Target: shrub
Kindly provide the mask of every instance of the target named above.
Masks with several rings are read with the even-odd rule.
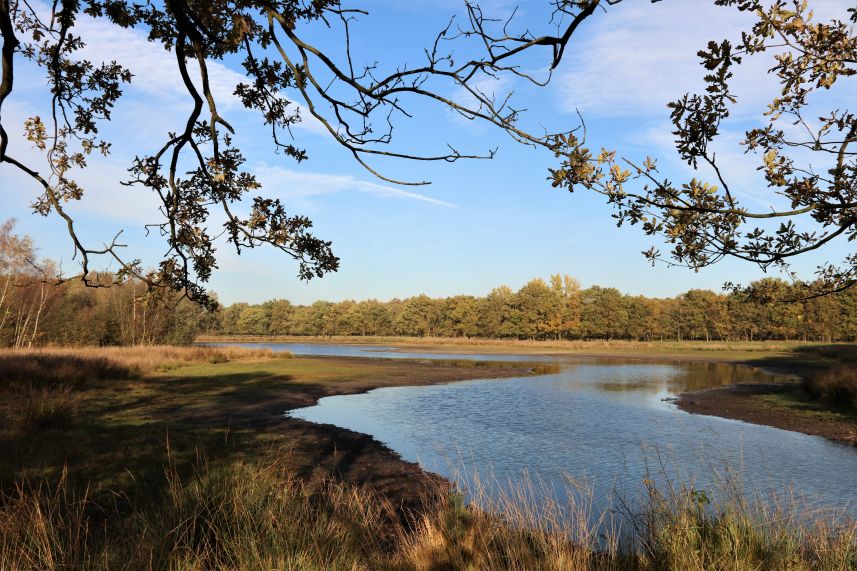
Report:
[[[73,392],[70,386],[47,389],[30,389],[22,400],[16,413],[17,423],[21,428],[34,430],[57,429],[65,429],[72,425],[77,415],[80,398],[79,394]]]
[[[813,399],[830,404],[849,407],[857,410],[857,367],[844,366],[829,370],[804,379],[803,388]]]
[[[48,389],[52,387],[80,387],[91,381],[111,379],[126,379],[136,374],[133,369],[102,356],[74,355],[66,352],[42,351],[0,352],[0,389],[19,391],[26,391],[36,388]]]

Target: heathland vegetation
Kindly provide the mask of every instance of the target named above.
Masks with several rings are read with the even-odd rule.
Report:
[[[587,486],[569,484],[570,501],[534,501],[532,483],[524,483],[505,497],[479,497],[482,510],[465,504],[458,492],[399,459],[368,437],[280,416],[280,410],[313,402],[320,396],[365,390],[377,386],[466,378],[474,373],[458,366],[369,360],[300,358],[235,348],[118,348],[10,350],[0,357],[0,568],[20,570],[101,569],[306,569],[311,570],[564,569],[846,569],[857,560],[857,526],[816,513],[810,517],[798,499],[773,506],[742,497],[735,489],[699,490],[688,483],[659,488],[650,482],[641,498],[626,498],[628,507],[613,513],[594,513]],[[480,371],[479,376],[523,374],[502,366]]]
[[[18,348],[49,346],[115,346],[166,344],[187,345],[201,334],[224,336],[298,336],[372,338],[395,336],[426,338],[434,345],[442,338],[471,342],[528,340],[540,344],[527,350],[544,350],[561,340],[565,344],[554,349],[589,351],[593,346],[569,346],[568,341],[612,341],[606,352],[670,352],[672,341],[700,343],[711,349],[724,350],[723,342],[738,343],[743,350],[760,341],[851,341],[857,339],[857,287],[836,294],[793,301],[804,290],[777,279],[761,279],[739,292],[720,294],[707,290],[691,290],[672,299],[625,295],[616,289],[596,286],[584,289],[570,276],[553,275],[548,282],[536,278],[516,291],[502,285],[483,297],[461,295],[436,299],[423,295],[383,302],[375,300],[331,302],[318,301],[310,305],[296,305],[280,298],[259,304],[238,303],[206,309],[169,290],[153,290],[132,276],[119,282],[114,274],[93,275],[91,283],[102,283],[111,287],[88,287],[80,280],[58,281],[57,263],[38,259],[36,246],[29,237],[14,234],[14,220],[0,225],[0,346]],[[852,369],[845,367],[808,380],[802,396],[852,408],[857,388]],[[616,339],[650,344],[616,347]],[[792,350],[796,347],[787,343],[778,350]],[[688,345],[678,345],[677,352],[684,352]],[[763,352],[776,348],[762,344]]]
[[[650,299],[596,286],[584,289],[566,275],[531,281],[517,291],[501,285],[487,295],[292,304],[284,299],[222,308],[205,288],[220,258],[220,240],[241,251],[268,245],[295,259],[301,279],[320,277],[340,267],[331,242],[314,236],[310,220],[261,186],[235,141],[257,139],[244,122],[225,117],[240,106],[258,111],[274,148],[301,164],[308,156],[301,141],[284,138],[309,112],[351,156],[386,183],[422,184],[421,178],[401,182],[376,170],[373,158],[452,162],[495,156],[459,148],[455,136],[444,152],[423,154],[396,134],[404,121],[424,117],[419,101],[440,103],[459,118],[478,120],[556,157],[549,175],[555,187],[604,195],[619,223],[635,226],[670,250],[662,254],[654,244],[645,256],[699,269],[727,257],[788,271],[790,262],[829,244],[857,239],[855,190],[857,117],[850,110],[811,105],[815,92],[847,91],[857,58],[856,13],[826,22],[815,20],[807,1],[715,0],[754,19],[754,25],[700,51],[706,91],[686,94],[668,104],[678,157],[696,171],[674,185],[652,157],[590,146],[583,122],[528,132],[519,104],[510,100],[513,83],[548,79],[525,71],[554,69],[581,54],[575,29],[598,22],[618,1],[553,0],[502,15],[467,1],[464,18],[446,23],[422,63],[406,66],[386,47],[390,42],[368,43],[356,25],[370,1],[345,7],[337,0],[277,2],[90,0],[54,3],[49,17],[31,3],[0,0],[0,28],[3,38],[0,102],[35,110],[26,119],[6,105],[0,130],[0,163],[33,185],[4,184],[4,190],[30,192],[35,214],[60,218],[80,267],[70,282],[6,222],[0,234],[0,569],[334,569],[571,569],[857,569],[857,525],[814,516],[800,502],[756,503],[727,487],[721,494],[677,482],[660,487],[647,480],[643,501],[623,503],[618,513],[593,514],[584,489],[573,503],[530,502],[526,483],[508,498],[481,497],[483,510],[465,505],[462,495],[363,435],[283,417],[282,412],[329,395],[357,392],[380,386],[461,380],[476,374],[459,366],[400,361],[299,358],[234,348],[184,347],[199,335],[397,336],[489,343],[598,344],[614,351],[616,339],[638,352],[739,345],[766,356],[773,340],[834,342],[857,340],[857,255],[849,248],[842,259],[819,267],[813,282],[795,285],[769,278],[726,294],[696,289],[670,299]],[[158,113],[177,126],[153,148],[151,137],[134,137],[127,176],[107,178],[149,192],[162,214],[145,226],[165,247],[153,269],[144,269],[135,252],[141,244],[93,238],[87,223],[75,219],[73,203],[97,200],[80,173],[110,151],[112,130],[104,128],[132,77],[146,84],[146,70],[129,69],[95,46],[100,31],[138,33],[166,53],[186,102]],[[816,344],[811,357],[791,346],[783,360],[822,360],[820,372],[805,377],[800,398],[786,392],[761,396],[806,415],[806,395],[853,422],[857,381],[850,348],[832,362]],[[754,54],[774,55],[768,75],[778,83],[762,122],[734,138],[727,121],[734,109],[733,72]],[[765,177],[750,209],[737,190],[741,174],[714,147],[733,137]],[[27,87],[34,72],[43,74],[42,94],[13,102],[14,71]],[[235,89],[218,89],[216,66],[235,68],[243,63]],[[478,377],[526,374],[502,365]],[[124,127],[138,128],[149,114],[137,112]],[[542,23],[515,18],[525,12],[545,16]],[[317,38],[323,26],[341,42]],[[624,524],[622,538],[609,523]],[[116,272],[97,272],[104,261]],[[21,142],[38,152],[21,154]]]
[[[480,344],[481,350],[554,351],[671,354],[738,361],[788,355],[824,365],[847,365],[852,356],[845,346],[810,345],[811,352],[799,353],[803,341],[758,341],[766,339],[852,340],[857,330],[855,290],[793,304],[778,303],[794,293],[784,282],[763,279],[746,292],[723,295],[697,289],[673,299],[634,298],[600,286],[584,289],[568,276],[532,281],[516,292],[501,286],[482,298],[468,296],[294,305],[284,300],[206,310],[167,290],[151,290],[133,278],[115,285],[116,275],[100,276],[110,288],[88,287],[78,281],[56,283],[55,264],[36,260],[34,244],[5,225],[0,230],[0,417],[0,569],[395,569],[399,570],[474,569],[843,569],[857,562],[857,526],[790,500],[774,505],[745,498],[736,489],[700,490],[685,482],[647,486],[642,498],[628,498],[619,512],[594,513],[586,486],[570,485],[569,500],[535,500],[528,482],[501,497],[470,489],[480,508],[465,503],[460,492],[405,461],[367,436],[281,416],[285,410],[312,404],[323,396],[360,392],[376,387],[527,374],[529,370],[501,364],[476,371],[464,364],[293,357],[286,353],[230,348],[164,346],[189,343],[199,335],[344,335],[361,341],[387,335],[412,335],[408,343]],[[854,369],[822,367],[820,374],[806,377],[802,393],[839,412],[857,403]]]

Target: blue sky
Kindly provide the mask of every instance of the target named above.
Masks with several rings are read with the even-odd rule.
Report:
[[[546,178],[556,160],[546,152],[521,146],[493,127],[464,121],[438,105],[411,100],[412,120],[401,122],[394,136],[398,150],[443,150],[448,141],[462,151],[479,152],[499,146],[495,160],[432,164],[389,161],[374,164],[389,176],[433,182],[427,187],[400,187],[377,179],[363,169],[311,120],[295,128],[296,144],[307,149],[311,159],[299,165],[277,154],[257,114],[243,109],[230,94],[241,69],[234,61],[212,65],[220,109],[239,131],[237,142],[269,195],[282,198],[294,213],[306,214],[315,221],[317,235],[332,240],[342,263],[339,273],[306,283],[296,280],[296,265],[277,251],[261,248],[237,255],[225,243],[219,250],[219,266],[209,285],[224,302],[257,301],[278,297],[305,304],[317,299],[388,298],[416,295],[484,294],[501,283],[517,288],[533,277],[566,272],[588,285],[614,286],[628,293],[668,297],[696,287],[719,289],[725,281],[748,281],[765,275],[752,265],[727,261],[699,272],[647,263],[640,253],[652,244],[635,228],[616,228],[609,208],[598,195],[552,189]],[[677,181],[694,176],[672,151],[666,102],[700,86],[701,70],[694,54],[711,39],[735,38],[748,17],[705,0],[627,0],[584,23],[570,44],[565,59],[546,89],[503,80],[489,86],[499,92],[514,89],[516,105],[527,109],[523,126],[561,130],[575,126],[580,110],[592,145],[616,148],[633,157],[655,156],[664,174]],[[136,75],[116,110],[113,123],[105,132],[114,142],[112,156],[94,161],[79,178],[88,192],[83,201],[70,207],[90,243],[101,244],[122,229],[131,256],[153,264],[166,249],[158,237],[144,235],[143,224],[158,221],[154,200],[143,191],[120,186],[132,157],[158,147],[168,131],[177,129],[191,105],[178,82],[172,57],[134,31],[113,29],[86,18],[80,24],[89,59],[118,59]],[[371,12],[353,27],[355,60],[377,63],[387,71],[404,61],[414,64],[452,14],[461,14],[463,2],[371,0],[360,4]],[[734,80],[739,103],[718,151],[740,196],[750,208],[778,204],[754,169],[757,163],[736,145],[744,128],[759,121],[766,102],[774,94],[775,82],[765,74],[768,59],[755,58]],[[0,218],[16,217],[19,231],[33,236],[44,256],[62,260],[67,274],[75,271],[71,245],[58,219],[35,216],[28,207],[38,188],[5,166],[0,167]],[[3,114],[13,133],[27,116],[46,113],[44,82],[35,70],[23,67]],[[519,25],[547,33],[550,11],[546,1],[519,1]],[[840,242],[800,261],[794,268],[807,276],[817,264],[842,258],[850,246]],[[297,31],[335,54],[340,47],[340,35],[315,27]],[[848,2],[815,0],[816,18],[844,17]],[[853,106],[856,90],[854,80],[831,96],[819,103]],[[12,140],[11,154],[32,161],[44,160],[20,138]],[[543,70],[551,56],[547,49],[524,60],[527,69]],[[513,3],[495,0],[483,4],[486,13],[507,15]],[[455,98],[458,94],[454,86],[438,85],[437,90]]]

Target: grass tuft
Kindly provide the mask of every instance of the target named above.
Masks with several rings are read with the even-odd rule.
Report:
[[[47,389],[32,388],[22,400],[15,414],[15,418],[20,429],[26,430],[67,429],[73,424],[78,414],[78,410],[81,398],[79,393],[74,392],[70,386],[64,386]]]
[[[0,390],[25,391],[36,389],[48,389],[59,386],[80,387],[94,381],[126,379],[137,373],[125,364],[101,355],[87,355],[85,350],[78,352],[63,350],[25,350],[23,351],[7,351],[0,353]]]
[[[0,496],[0,568],[21,571],[50,571],[73,568],[86,569],[97,569],[99,558],[91,546],[94,535],[91,516],[88,512],[89,501],[87,491],[78,493],[69,485],[64,473],[56,487],[50,487],[43,483],[35,486],[20,485],[11,493]]]
[[[804,379],[802,383],[804,389],[811,398],[829,404],[851,408],[857,411],[857,367],[849,366],[842,366],[822,372]]]

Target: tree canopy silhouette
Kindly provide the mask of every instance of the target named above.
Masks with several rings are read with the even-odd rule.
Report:
[[[758,22],[737,43],[712,41],[699,55],[707,72],[705,94],[687,95],[669,104],[678,153],[690,166],[711,168],[712,183],[698,178],[676,185],[660,176],[655,159],[634,160],[607,149],[591,151],[582,128],[533,133],[520,126],[521,111],[509,96],[484,89],[484,80],[507,75],[543,85],[566,54],[573,34],[588,17],[622,0],[544,0],[548,33],[519,28],[515,14],[501,21],[466,1],[464,18],[451,20],[425,49],[422,63],[389,67],[355,61],[351,49],[354,21],[369,15],[356,0],[354,8],[338,0],[166,0],[162,3],[127,0],[56,0],[49,6],[18,0],[0,0],[0,30],[3,34],[0,109],[13,89],[15,60],[26,59],[43,69],[50,89],[51,117],[30,116],[25,125],[25,137],[48,156],[47,171],[8,154],[8,127],[0,120],[0,161],[29,175],[43,190],[33,206],[37,213],[62,217],[82,267],[78,276],[87,286],[106,286],[102,276],[145,281],[151,287],[166,287],[209,306],[214,303],[204,287],[217,265],[215,241],[221,235],[239,251],[267,244],[298,260],[300,278],[311,279],[339,268],[331,243],[312,234],[312,222],[263,192],[234,141],[235,128],[218,110],[223,96],[212,89],[209,76],[211,61],[240,58],[246,77],[231,94],[246,107],[258,111],[276,149],[300,163],[308,154],[290,134],[303,115],[289,93],[298,95],[303,110],[375,177],[403,185],[423,185],[427,180],[395,180],[374,166],[375,159],[443,162],[494,157],[494,151],[460,151],[452,140],[442,152],[423,155],[398,143],[394,126],[411,116],[414,101],[431,101],[464,117],[493,125],[519,143],[550,148],[562,161],[550,176],[556,187],[591,189],[606,196],[620,223],[641,224],[645,234],[660,235],[673,245],[669,261],[699,269],[730,255],[762,266],[788,268],[791,259],[840,238],[857,239],[857,167],[852,144],[857,136],[857,121],[850,110],[833,109],[817,119],[806,116],[813,93],[841,86],[855,71],[857,40],[847,22],[815,23],[805,1],[774,0],[771,6],[754,0],[715,0],[716,4],[755,14]],[[80,55],[86,41],[75,26],[83,14],[122,28],[137,28],[174,57],[176,72],[193,109],[154,151],[142,149],[129,169],[128,185],[144,187],[158,196],[162,218],[146,226],[164,236],[169,249],[155,270],[143,270],[142,261],[124,256],[119,235],[98,248],[83,242],[65,204],[86,194],[71,172],[85,167],[91,153],[109,154],[110,144],[99,132],[134,73],[115,62],[91,62]],[[728,81],[745,56],[772,53],[781,89],[768,107],[768,124],[746,131],[745,151],[759,154],[768,188],[791,204],[788,208],[752,211],[742,205],[728,182],[731,174],[710,149],[735,100]],[[822,266],[808,296],[847,288],[857,282],[857,253],[838,264]],[[340,49],[322,49],[307,39],[315,25],[330,28],[341,37]],[[529,73],[520,58],[533,51],[546,51],[549,70],[539,77]],[[111,274],[95,271],[92,260],[100,255],[117,262],[120,270]],[[745,228],[749,220],[782,220],[778,227]],[[251,205],[244,216],[236,205],[243,199]],[[654,246],[645,254],[655,261],[662,256]],[[215,214],[226,219],[221,228],[211,221]],[[449,97],[451,88],[467,97]],[[798,224],[808,218],[814,228]]]
[[[27,139],[48,155],[48,175],[8,154],[8,128],[0,125],[0,160],[26,173],[42,186],[43,192],[33,207],[41,215],[59,215],[65,222],[82,268],[79,276],[88,286],[105,286],[91,266],[93,257],[107,256],[119,264],[116,280],[143,279],[152,286],[167,286],[205,304],[212,303],[203,286],[216,266],[214,241],[221,233],[239,251],[265,244],[279,249],[299,261],[299,277],[307,279],[337,270],[339,262],[328,242],[311,234],[311,220],[291,213],[280,200],[263,194],[253,197],[249,216],[236,214],[235,204],[261,188],[253,174],[243,169],[245,157],[233,142],[234,128],[218,110],[219,101],[209,82],[209,63],[234,55],[241,58],[246,80],[235,87],[234,95],[245,107],[258,110],[277,150],[301,163],[308,155],[289,135],[302,116],[286,92],[298,92],[306,111],[369,172],[386,181],[416,186],[428,182],[392,180],[371,164],[373,158],[386,157],[418,161],[451,161],[493,157],[493,149],[481,154],[460,152],[451,142],[442,153],[422,156],[395,144],[394,125],[408,114],[414,99],[431,100],[469,119],[488,122],[523,144],[549,146],[558,133],[531,134],[517,126],[520,112],[506,95],[493,94],[481,87],[479,81],[507,73],[539,83],[546,81],[529,75],[517,62],[522,53],[537,48],[550,49],[550,65],[555,68],[576,27],[597,9],[599,1],[565,0],[549,1],[551,34],[515,31],[514,17],[501,22],[487,16],[478,5],[467,3],[465,21],[450,20],[424,52],[424,61],[417,66],[400,65],[383,72],[377,64],[362,65],[351,57],[351,28],[355,19],[368,15],[364,9],[347,7],[338,0],[170,0],[160,3],[127,0],[56,0],[45,11],[25,0],[0,0],[0,26],[3,36],[0,106],[13,90],[15,59],[26,58],[44,70],[51,93],[51,117],[29,117],[24,128]],[[134,73],[116,63],[86,61],[78,53],[87,40],[74,27],[82,13],[120,27],[138,29],[175,56],[175,70],[194,106],[186,118],[153,154],[143,152],[134,160],[126,184],[143,186],[158,195],[163,219],[148,226],[165,236],[169,249],[156,271],[144,272],[140,261],[123,258],[119,236],[101,248],[84,244],[64,203],[83,199],[85,191],[71,175],[71,168],[84,168],[91,152],[109,153],[110,143],[98,133]],[[337,29],[343,42],[337,53],[320,49],[304,38],[308,29],[320,25]],[[208,223],[216,209],[227,219],[222,229],[209,227]],[[466,92],[466,103],[444,95],[451,87]],[[452,48],[463,44],[468,57],[454,59]]]
[[[610,149],[592,150],[579,134],[560,135],[554,149],[563,164],[551,172],[554,186],[575,190],[582,187],[603,194],[614,208],[618,223],[639,224],[647,235],[659,235],[672,245],[667,262],[699,269],[729,257],[789,271],[792,259],[841,238],[853,242],[857,237],[857,132],[857,118],[849,109],[831,108],[819,112],[811,100],[818,92],[839,88],[854,102],[855,84],[847,79],[857,74],[857,40],[853,25],[857,20],[857,9],[849,8],[851,25],[843,21],[815,22],[807,0],[776,0],[769,4],[753,0],[715,0],[715,4],[754,14],[757,20],[750,30],[741,32],[739,42],[712,41],[698,55],[706,72],[704,94],[687,94],[668,104],[677,154],[695,170],[705,166],[710,182],[698,177],[678,184],[660,176],[655,158],[637,160]],[[752,211],[739,201],[728,165],[719,160],[712,147],[737,100],[730,87],[734,69],[755,54],[769,54],[774,62],[768,72],[777,75],[779,89],[764,112],[767,122],[746,131],[741,144],[745,152],[758,156],[770,207]],[[857,284],[857,252],[851,252],[839,263],[819,266],[816,280],[803,282],[803,298],[844,290]],[[643,253],[653,261],[661,259],[661,252],[655,246]],[[765,220],[778,222],[773,226],[755,225]]]

